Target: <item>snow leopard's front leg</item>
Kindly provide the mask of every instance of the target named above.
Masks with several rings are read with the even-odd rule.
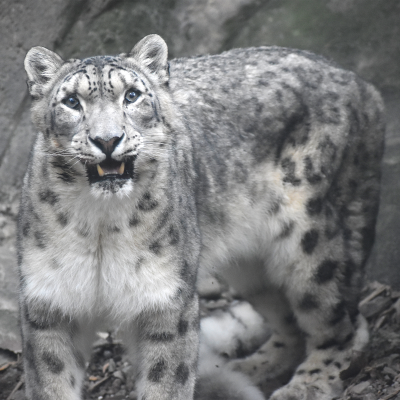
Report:
[[[139,336],[139,377],[137,385],[140,400],[189,400],[193,399],[194,386],[197,366],[199,317],[198,310],[198,298],[196,294],[182,301],[180,309],[168,310],[157,312],[148,312],[143,315],[138,322]]]
[[[77,400],[81,399],[82,382],[84,377],[85,363],[88,357],[93,336],[93,330],[83,326],[78,321],[64,315],[58,310],[50,307],[45,301],[28,301],[21,299],[21,320],[26,394],[28,400]]]

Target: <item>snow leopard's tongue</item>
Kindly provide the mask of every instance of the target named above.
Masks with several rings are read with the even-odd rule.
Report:
[[[97,164],[97,171],[100,177],[107,175],[122,175],[124,172],[125,168],[125,164],[124,162],[120,162],[112,159],[107,159],[105,160],[99,164]]]

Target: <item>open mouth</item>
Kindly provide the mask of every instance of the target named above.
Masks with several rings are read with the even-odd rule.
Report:
[[[123,161],[118,161],[108,157],[102,163],[96,164],[87,165],[87,173],[90,184],[103,181],[132,179],[134,172],[134,157],[132,157]]]

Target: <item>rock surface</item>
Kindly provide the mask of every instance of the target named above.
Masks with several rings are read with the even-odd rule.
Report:
[[[29,118],[29,97],[26,89],[23,59],[30,46],[41,45],[57,51],[65,58],[127,51],[146,34],[158,33],[167,40],[171,58],[206,53],[215,53],[234,47],[277,45],[307,49],[322,54],[355,71],[378,87],[383,93],[387,106],[388,124],[386,152],[383,164],[383,180],[382,199],[377,228],[377,238],[367,270],[370,277],[400,288],[400,274],[397,269],[400,262],[400,210],[398,206],[400,193],[400,109],[400,3],[396,0],[322,0],[217,0],[43,0],[35,2],[28,0],[0,0],[0,94],[2,101],[0,114],[0,348],[20,352],[17,318],[17,277],[15,261],[15,225],[18,203],[18,196],[34,135]]]

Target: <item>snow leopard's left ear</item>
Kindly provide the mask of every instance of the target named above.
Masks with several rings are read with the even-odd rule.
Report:
[[[56,73],[64,62],[60,56],[53,52],[43,47],[38,46],[30,49],[25,58],[24,64],[26,72],[28,76],[28,81],[27,81],[30,94],[34,97],[40,96],[42,92],[42,86],[46,84]]]
[[[156,75],[160,83],[165,83],[169,80],[168,61],[168,48],[166,43],[159,35],[153,34],[147,36],[134,46],[128,56],[134,58],[142,66],[146,67],[151,73]]]

